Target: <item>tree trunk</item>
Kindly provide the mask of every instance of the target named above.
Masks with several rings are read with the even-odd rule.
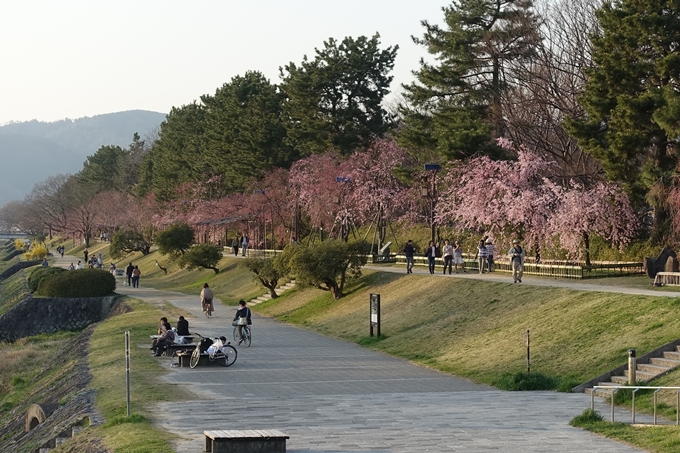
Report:
[[[217,275],[219,273],[219,269],[215,267],[210,266],[205,268],[213,270]]]
[[[591,266],[590,253],[589,247],[590,249],[589,234],[587,233],[583,233],[583,236],[585,248],[585,262],[586,266]]]

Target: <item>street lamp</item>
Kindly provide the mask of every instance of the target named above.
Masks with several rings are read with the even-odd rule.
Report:
[[[423,196],[430,199],[430,215],[431,237],[432,244],[435,240],[435,211],[437,196],[436,176],[438,171],[441,170],[441,165],[437,164],[425,164],[424,167],[425,171],[431,172],[430,181],[427,187],[423,187],[421,192]]]
[[[346,211],[345,211],[344,207],[340,206],[340,211],[341,219],[341,228],[340,235],[341,233],[341,238],[344,242],[348,242],[349,230]],[[336,182],[345,184],[352,182],[351,178],[343,176],[336,176]],[[337,197],[337,203],[340,205],[341,201],[341,197]]]

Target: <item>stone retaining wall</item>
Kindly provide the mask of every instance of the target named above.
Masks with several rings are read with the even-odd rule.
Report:
[[[20,270],[24,269],[41,264],[41,260],[33,260],[29,261],[21,261],[13,265],[1,273],[0,274],[0,281],[4,280],[10,277]]]
[[[24,337],[45,333],[51,333],[63,330],[80,330],[93,323],[103,320],[108,314],[114,303],[117,296],[108,296],[106,297],[78,298],[36,298],[30,297],[19,303],[11,310],[0,317],[0,341],[12,342]]]

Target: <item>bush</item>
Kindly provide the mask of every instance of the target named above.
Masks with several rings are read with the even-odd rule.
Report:
[[[509,374],[508,372],[503,374],[491,384],[503,390],[514,391],[549,390],[552,390],[556,388],[558,382],[553,378],[540,373],[522,373]]]
[[[68,271],[51,275],[43,279],[35,293],[40,296],[73,298],[82,297],[99,297],[109,295],[115,292],[116,284],[115,277],[107,271],[99,269],[80,269],[82,270]]]
[[[569,423],[572,426],[579,427],[583,427],[595,423],[603,421],[603,417],[596,411],[592,409],[586,409],[582,414],[573,418]]]
[[[35,293],[39,286],[42,281],[47,277],[56,274],[61,273],[66,271],[65,269],[57,267],[38,267],[31,273],[27,280],[30,289],[32,293]]]

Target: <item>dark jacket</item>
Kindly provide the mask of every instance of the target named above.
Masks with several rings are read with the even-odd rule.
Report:
[[[414,257],[414,255],[415,249],[413,245],[407,243],[404,248],[404,253],[406,257]]]
[[[188,322],[185,318],[184,320],[178,320],[176,330],[177,328],[177,334],[181,336],[188,336],[190,335],[189,330],[189,326]]]
[[[252,324],[251,317],[251,312],[249,308],[248,307],[244,307],[238,309],[234,318],[233,321],[237,321],[240,317],[246,317],[247,321],[247,325],[251,325]]]

